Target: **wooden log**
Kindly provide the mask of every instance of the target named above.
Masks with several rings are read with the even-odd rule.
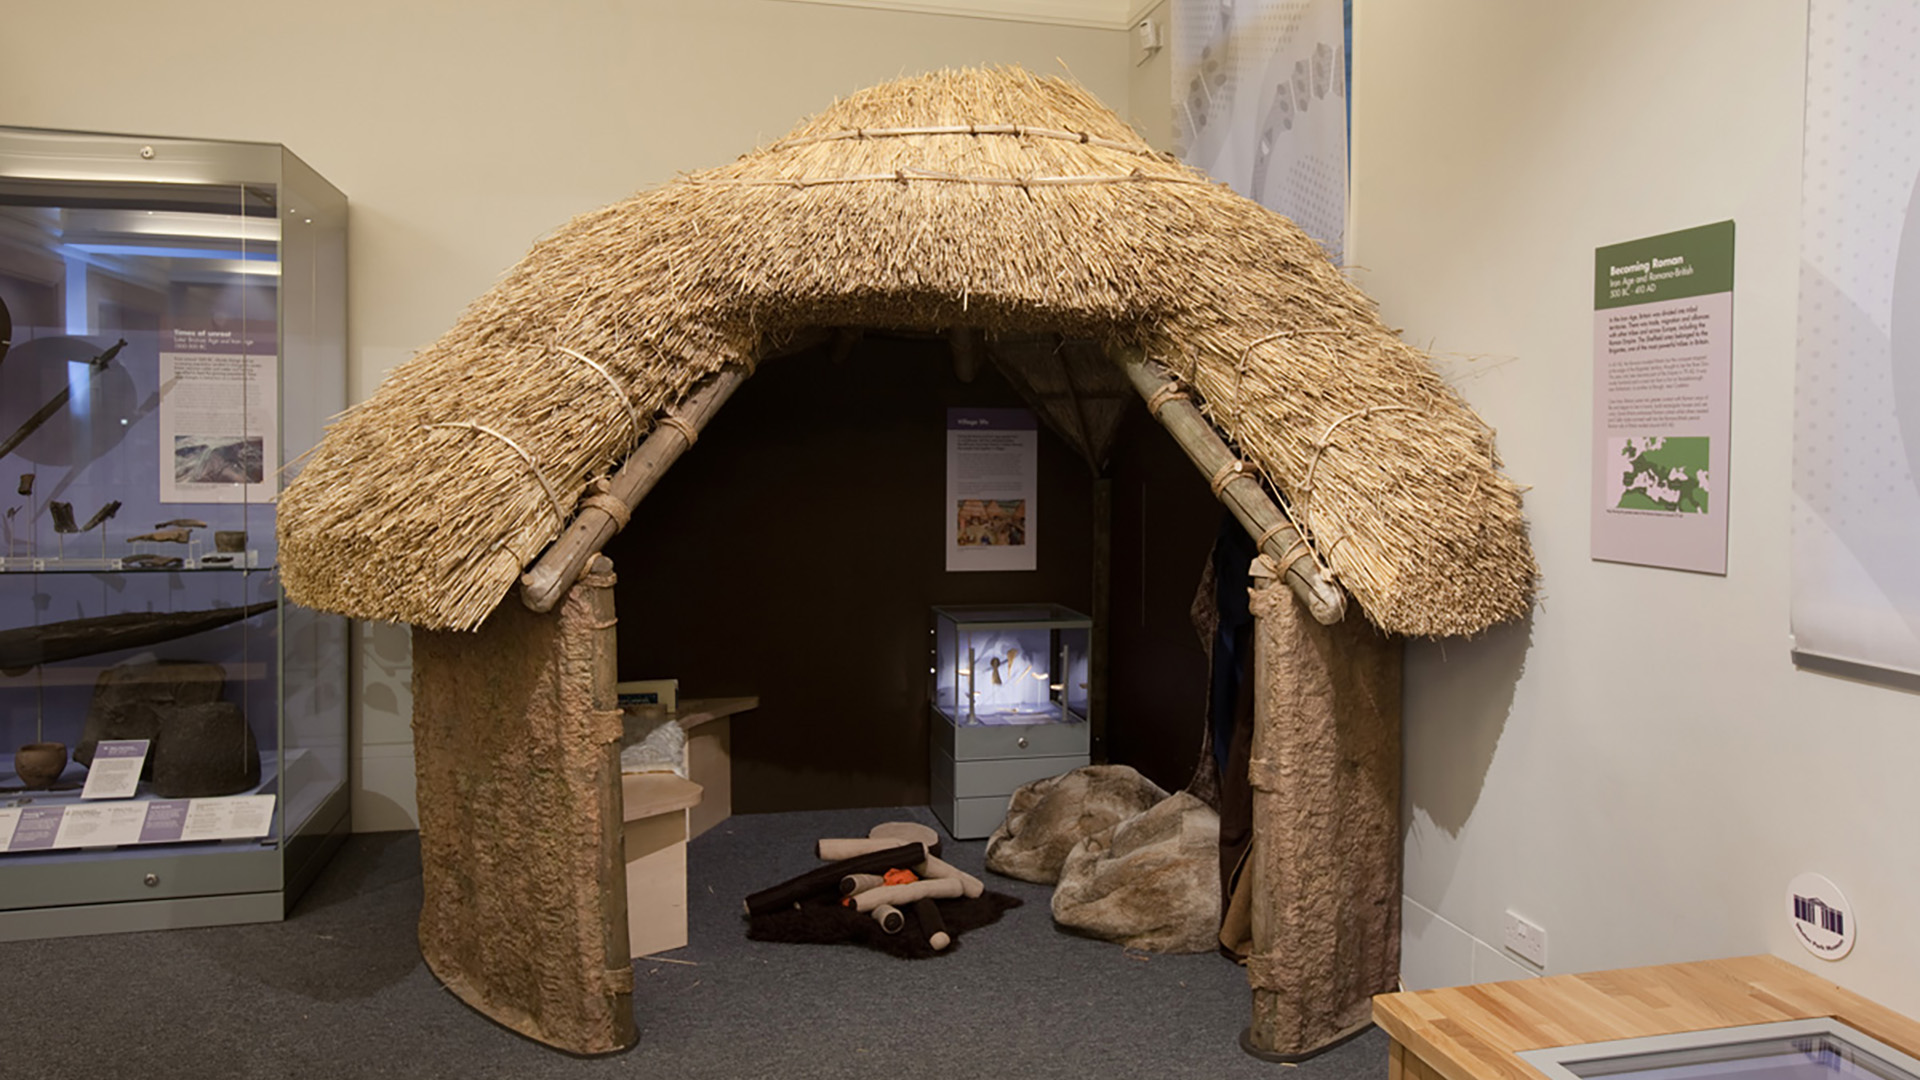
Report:
[[[829,356],[832,363],[836,366],[842,365],[850,358],[851,354],[864,338],[864,331],[858,328],[839,328],[831,337]]]
[[[560,537],[521,578],[521,599],[528,608],[537,612],[549,612],[576,580],[590,559],[618,532],[622,524],[603,508],[591,505],[583,507]],[[610,494],[632,511],[678,458],[691,446],[691,439],[675,424],[662,424],[655,427],[612,478]],[[672,413],[698,433],[747,376],[745,369],[728,368],[703,383]]]
[[[955,376],[962,384],[971,384],[977,376],[981,365],[981,350],[984,337],[979,329],[968,327],[957,327],[947,331]]]
[[[1253,794],[1253,844],[1249,859],[1253,948],[1246,962],[1253,1007],[1243,1046],[1269,1060],[1299,1060],[1337,1043],[1367,1023],[1372,995],[1393,990],[1399,969],[1401,890],[1400,786],[1401,777],[1400,706],[1401,646],[1361,619],[1324,627],[1303,615],[1260,562],[1251,596],[1254,625],[1254,727],[1248,772]]]
[[[816,844],[816,855],[824,861],[835,862],[899,848],[903,845],[921,843],[923,850],[938,849],[938,842],[928,846],[925,841],[914,838],[881,835],[862,838],[820,838]],[[908,861],[892,864],[902,868],[917,865],[921,857],[916,857]]]
[[[605,921],[604,962],[613,997],[608,1037],[616,1047],[632,1046],[639,1038],[631,1007],[633,984],[624,823],[624,790],[621,784],[601,782],[591,786],[596,821],[607,823],[598,833],[598,884]],[[589,613],[591,702],[594,713],[608,720],[596,731],[601,740],[598,780],[621,777],[621,735],[614,584],[616,577],[611,559],[595,554],[580,582]]]
[[[888,869],[917,864],[927,856],[924,845],[916,842],[839,860],[754,893],[745,899],[742,910],[749,916],[763,915],[797,906],[809,897],[829,893],[837,895],[845,878],[857,874],[883,874]]]
[[[1324,626],[1336,624],[1346,616],[1346,594],[1320,574],[1318,563],[1300,542],[1300,536],[1254,474],[1242,471],[1221,487],[1218,496],[1252,537],[1268,537],[1261,550],[1279,565],[1291,590]],[[1203,474],[1212,479],[1237,460],[1210,423],[1188,399],[1164,399],[1155,417],[1169,431]],[[1114,355],[1141,397],[1150,403],[1159,395],[1163,398],[1177,385],[1165,369],[1135,349],[1121,349]]]
[[[0,631],[0,673],[18,675],[41,663],[54,663],[103,653],[152,645],[198,634],[275,609],[279,602],[270,600],[249,605],[167,613],[135,612],[80,618]]]
[[[904,926],[904,915],[899,909],[889,904],[882,904],[868,912],[885,933],[892,934],[898,933]]]
[[[921,930],[926,936],[929,946],[936,951],[944,950],[951,944],[952,938],[939,911],[937,903],[932,898],[924,898],[914,902],[914,910]]]
[[[1112,479],[1100,474],[1093,482],[1093,516],[1091,570],[1091,626],[1089,649],[1089,718],[1090,764],[1106,764],[1108,760],[1108,738],[1112,581]]]
[[[964,895],[964,882],[953,878],[928,878],[900,885],[886,885],[851,895],[852,906],[863,913],[871,911],[882,904],[902,905],[922,899],[956,899]]]
[[[883,875],[867,873],[849,874],[842,878],[840,889],[842,896],[851,896],[870,889],[881,887],[886,883]]]
[[[920,876],[924,879],[950,879],[959,880],[963,887],[962,895],[968,898],[978,898],[984,894],[984,884],[981,880],[933,855],[928,855],[920,867]]]

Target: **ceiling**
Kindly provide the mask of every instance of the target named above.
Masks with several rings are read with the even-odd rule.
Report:
[[[1128,28],[1160,0],[785,0],[785,2],[826,4],[832,6],[884,9],[910,12],[1120,30]]]

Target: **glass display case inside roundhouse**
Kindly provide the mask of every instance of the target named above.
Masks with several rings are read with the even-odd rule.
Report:
[[[1021,784],[1081,767],[1088,762],[1088,655],[1092,619],[1056,604],[934,607],[933,654],[930,673],[933,722],[929,758],[933,810],[954,837],[963,839],[987,836],[1004,818],[1011,794]]]

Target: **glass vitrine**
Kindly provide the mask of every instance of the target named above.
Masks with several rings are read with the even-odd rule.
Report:
[[[345,399],[345,196],[281,146],[0,128],[0,517],[0,939],[280,918],[348,829],[346,621],[286,602],[277,570],[273,501]]]
[[[987,836],[1004,818],[1011,795],[1019,785],[1088,764],[1088,653],[1092,622],[1089,617],[1053,604],[935,607],[930,690],[933,720],[928,747],[932,809],[957,840]]]

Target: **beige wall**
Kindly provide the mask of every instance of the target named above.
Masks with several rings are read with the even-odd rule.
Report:
[[[1551,972],[1772,951],[1909,1013],[1920,1013],[1919,862],[1913,828],[1920,815],[1920,714],[1914,695],[1795,670],[1789,661],[1788,544],[1806,7],[1804,0],[1629,0],[1603,5],[1546,5],[1523,0],[1359,0],[1355,22],[1354,264],[1391,324],[1444,357],[1454,381],[1495,428],[1511,475],[1534,488],[1525,502],[1544,575],[1544,599],[1531,622],[1470,641],[1412,645],[1407,664],[1406,981],[1416,987],[1520,974],[1501,951],[1503,911],[1512,907],[1548,929]],[[1593,250],[1597,246],[1730,218],[1737,222],[1729,572],[1724,578],[1596,562],[1588,558]],[[1808,869],[1829,875],[1853,902],[1861,935],[1852,956],[1831,965],[1812,958],[1791,939],[1783,898],[1790,878]]]
[[[1129,71],[1123,31],[758,0],[586,0],[383,3],[355,0],[313,5],[65,0],[8,9],[8,56],[0,68],[0,124],[285,142],[351,198],[349,397],[362,400],[390,368],[433,339],[538,237],[575,215],[690,170],[727,162],[850,91],[896,76],[944,66],[1010,62],[1053,74],[1065,68],[1124,113]],[[354,695],[357,828],[409,828],[413,822],[408,643],[404,628],[372,625],[360,632]]]
[[[1171,148],[1173,135],[1172,126],[1172,0],[1157,0],[1136,13],[1129,25],[1150,21],[1157,27],[1161,43],[1157,49],[1142,49],[1130,28],[1126,46],[1129,59],[1129,83],[1126,116],[1129,123],[1155,148],[1166,150]]]

